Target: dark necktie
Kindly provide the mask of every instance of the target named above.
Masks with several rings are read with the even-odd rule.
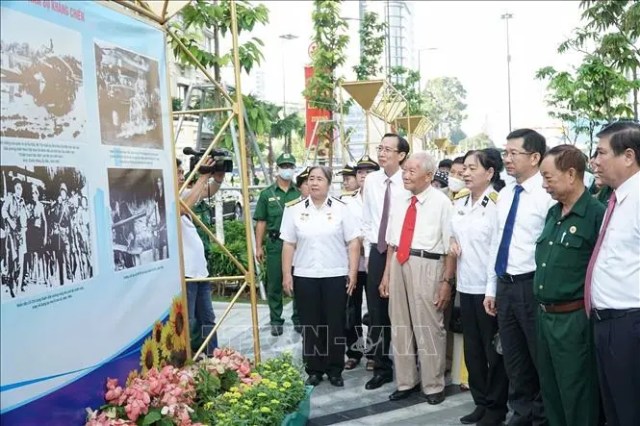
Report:
[[[386,235],[390,205],[391,190],[390,189],[391,179],[387,178],[385,181],[386,187],[384,198],[383,207],[377,242],[377,249],[380,254],[384,253],[387,249]]]
[[[587,316],[589,317],[591,313],[591,294],[593,270],[610,221],[614,209],[616,204],[616,195],[614,191],[609,198],[608,205],[604,220],[595,246],[587,269],[585,281],[584,296],[584,303]]]
[[[417,213],[416,204],[418,200],[416,196],[411,197],[411,203],[407,209],[402,228],[397,254],[397,259],[400,264],[404,264],[409,259],[412,240],[413,238],[415,227]]]
[[[514,189],[514,196],[505,224],[496,260],[495,271],[498,277],[502,276],[506,274],[509,254],[509,248],[513,234],[514,226],[519,202],[520,194],[523,190],[522,185],[516,185]]]

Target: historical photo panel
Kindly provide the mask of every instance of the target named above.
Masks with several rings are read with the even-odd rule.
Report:
[[[163,149],[162,110],[161,106],[158,62],[124,49],[104,42],[96,41],[94,45],[98,85],[98,98],[102,144]]]
[[[7,8],[0,8],[1,35],[0,40],[1,73],[0,80],[0,136],[37,140],[85,141],[86,107],[81,55],[81,35],[74,31],[27,15]]]
[[[110,168],[108,172],[110,211],[114,267],[116,271],[150,263],[168,258],[165,194],[162,170],[154,169],[140,169]]]
[[[1,221],[0,244],[2,254],[0,261],[2,284],[1,297],[3,301],[33,295],[86,280],[94,275],[92,236],[92,218],[85,175],[79,169],[36,166],[1,166],[0,171],[1,197],[0,203]]]

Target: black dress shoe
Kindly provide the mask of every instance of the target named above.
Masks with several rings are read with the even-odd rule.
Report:
[[[388,376],[378,375],[374,375],[374,377],[366,383],[365,388],[365,389],[370,390],[376,389],[380,387],[386,383],[392,382],[392,377]]]
[[[272,325],[271,328],[271,335],[274,336],[279,336],[283,334],[283,326],[281,325]]]
[[[314,386],[314,387],[320,384],[320,383],[323,379],[322,375],[316,374],[311,374],[305,382],[305,385],[310,386]]]
[[[403,390],[397,390],[393,392],[393,393],[389,395],[389,400],[394,401],[404,399],[410,396],[411,394],[416,392],[420,390],[420,384],[417,384],[417,385],[409,389]]]
[[[437,405],[443,402],[445,399],[444,391],[438,393],[430,394],[425,395],[427,403],[431,405]]]
[[[501,411],[491,411],[487,410],[484,415],[477,423],[477,425],[484,426],[499,426],[503,425],[503,421],[505,420],[506,414]]]
[[[472,413],[468,414],[464,416],[459,419],[462,424],[474,424],[481,420],[486,412],[486,408],[477,406]]]
[[[341,376],[330,376],[329,379],[330,384],[336,387],[342,387],[345,385]]]

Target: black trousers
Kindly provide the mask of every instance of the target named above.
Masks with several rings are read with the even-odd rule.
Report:
[[[310,375],[315,374],[326,374],[331,377],[341,375],[344,366],[345,342],[344,330],[346,299],[346,276],[322,278],[310,278],[294,276],[294,295],[299,311],[300,323],[303,327],[303,360],[306,372]]]
[[[496,419],[504,418],[507,412],[508,381],[502,356],[496,352],[493,343],[494,337],[498,331],[497,319],[486,314],[483,306],[484,294],[471,294],[460,292],[460,304],[464,343],[464,351],[465,361],[468,371],[469,386],[474,402],[478,407],[482,407],[491,412]]]
[[[640,425],[640,354],[640,309],[631,312],[627,312],[614,310],[605,312],[613,317],[609,319],[600,319],[594,314],[592,318],[594,322],[594,339],[598,372],[601,394],[607,426],[635,426]]]
[[[496,299],[499,333],[501,341],[505,366],[511,387],[509,398],[510,405],[514,413],[508,425],[546,425],[538,375],[536,365],[536,343],[535,320],[537,305],[533,295],[533,279],[521,280],[514,282],[504,281],[498,278]]]
[[[391,324],[388,311],[389,299],[380,297],[378,288],[383,276],[387,253],[379,253],[373,245],[370,252],[368,264],[368,272],[366,290],[367,303],[370,317],[370,335],[371,348],[370,352],[375,362],[374,375],[392,376],[393,372],[393,364],[389,356],[390,351],[391,329]]]
[[[357,277],[357,283],[351,296],[348,303],[355,313],[355,326],[345,330],[347,347],[346,352],[348,358],[359,360],[361,359],[364,353],[365,345],[365,339],[363,338],[362,321],[362,308],[363,292],[366,285],[367,277],[367,273],[363,271],[359,271]]]

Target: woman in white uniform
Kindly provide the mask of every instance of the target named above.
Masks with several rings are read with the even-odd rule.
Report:
[[[463,179],[468,192],[462,193],[454,200],[454,212],[452,220],[452,235],[450,253],[457,257],[457,289],[460,294],[460,304],[464,343],[464,356],[469,375],[469,387],[476,406],[474,411],[459,420],[464,424],[479,424],[488,425],[499,424],[505,417],[507,410],[507,403],[508,382],[502,358],[495,350],[493,340],[498,330],[497,319],[486,314],[483,304],[487,279],[487,264],[490,263],[488,245],[497,223],[497,214],[496,203],[498,192],[505,185],[500,176],[503,165],[499,151],[492,148],[475,151],[470,151],[465,155]]]
[[[350,213],[344,202],[328,195],[332,174],[329,168],[322,166],[310,167],[308,181],[310,196],[286,207],[284,213],[279,236],[284,241],[282,256],[283,288],[288,295],[293,292],[300,314],[300,321],[303,328],[303,361],[309,377],[306,384],[314,386],[319,385],[325,373],[333,386],[343,386],[342,371],[344,366],[345,346],[345,313],[347,293],[351,294],[356,281],[358,268],[360,227],[354,215]],[[296,264],[292,275],[292,263]]]

